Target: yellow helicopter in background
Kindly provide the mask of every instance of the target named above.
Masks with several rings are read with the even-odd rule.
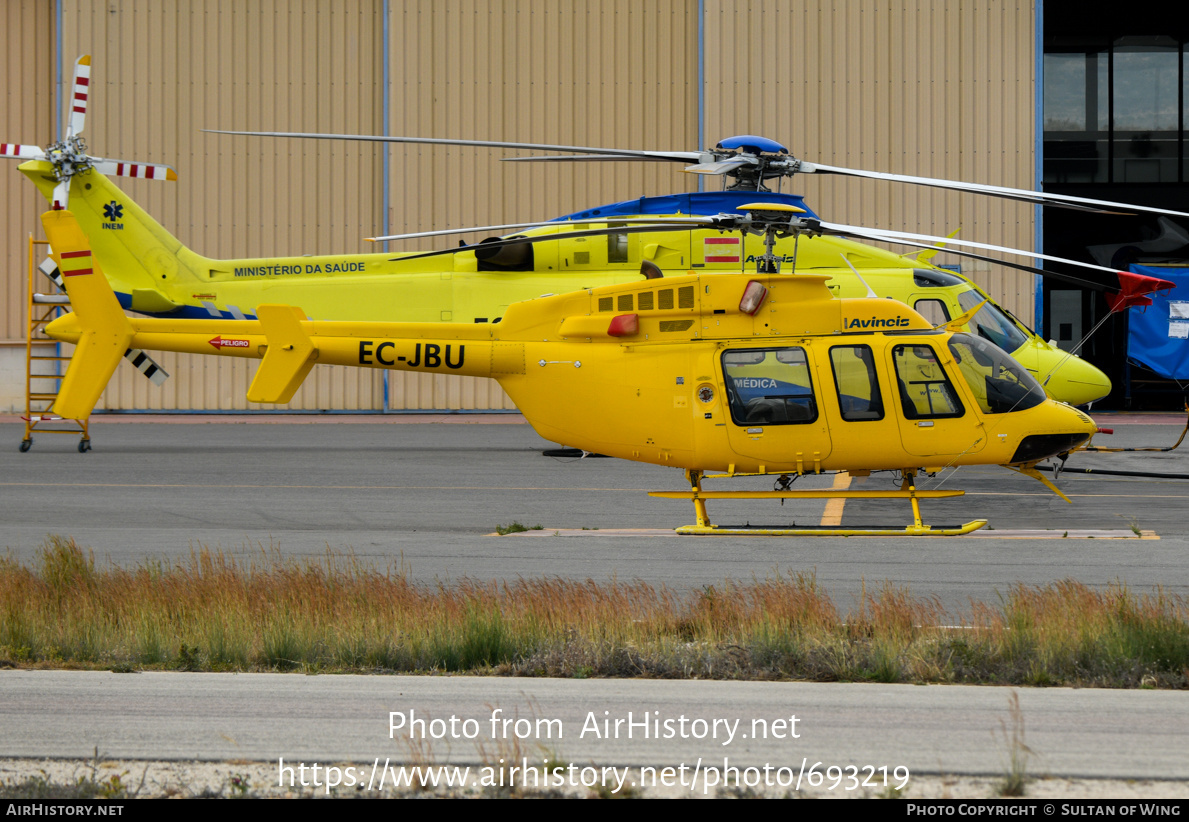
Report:
[[[829,234],[833,229],[793,207],[756,202],[739,214],[672,221],[761,236],[766,249],[752,274],[690,272],[551,295],[509,305],[499,323],[415,323],[308,320],[302,307],[261,304],[255,320],[131,318],[125,315],[99,265],[106,264],[70,211],[49,211],[42,218],[75,311],[50,323],[47,334],[77,346],[54,410],[66,418],[87,416],[127,347],[262,360],[247,396],[252,402],[287,403],[316,363],[496,378],[540,436],[574,448],[684,470],[691,490],[655,494],[693,500],[697,523],[678,530],[687,534],[965,534],[987,523],[979,519],[954,527],[933,527],[921,521],[920,500],[961,495],[959,490],[917,490],[917,473],[964,465],[1005,465],[1057,488],[1036,470],[1037,463],[1084,446],[1097,429],[1088,415],[1050,398],[1030,373],[989,340],[955,330],[969,321],[974,309],[937,328],[901,302],[877,298],[835,299],[822,273],[781,274],[777,238]],[[710,522],[707,499],[808,497],[903,498],[911,502],[914,522],[904,528],[822,529],[722,527]],[[875,471],[897,472],[902,479],[900,490],[793,490],[789,486],[799,476],[843,471],[860,476]],[[769,492],[704,490],[707,471],[719,477],[776,476],[777,488]],[[1131,279],[1132,296],[1170,284]]]
[[[845,174],[1094,209],[1115,208],[1119,205],[1043,193],[838,168],[798,160],[776,141],[749,135],[728,138],[709,151],[667,152],[418,138],[271,133],[267,136],[378,140],[546,150],[569,154],[511,158],[522,161],[646,159],[683,162],[686,171],[723,176],[727,190],[637,199],[590,209],[547,222],[486,227],[492,231],[516,231],[532,243],[483,242],[453,251],[447,260],[419,259],[417,254],[355,254],[216,260],[192,252],[111,182],[108,175],[155,179],[176,179],[169,167],[91,158],[82,139],[91,59],[83,57],[76,68],[74,106],[65,140],[48,148],[3,144],[0,155],[27,160],[19,169],[35,183],[51,204],[70,208],[104,260],[121,305],[136,312],[158,317],[251,319],[265,303],[299,304],[316,319],[336,320],[482,323],[499,321],[508,305],[540,295],[646,279],[661,270],[686,269],[709,274],[742,272],[765,252],[755,235],[723,236],[721,231],[695,224],[682,232],[658,232],[639,227],[660,216],[706,216],[737,212],[742,205],[757,201],[809,210],[800,197],[768,191],[766,183],[799,173]],[[899,241],[888,233],[856,233],[806,237],[797,250],[797,267],[831,276],[830,288],[841,297],[873,293],[913,305],[936,324],[983,307],[968,319],[968,331],[997,343],[1024,364],[1056,399],[1083,405],[1108,394],[1111,382],[1099,369],[1045,341],[1001,309],[969,280],[928,263],[938,248],[924,248],[908,258],[855,240]],[[779,238],[774,253],[792,262],[792,239]],[[444,232],[428,232],[398,238],[434,237]],[[598,236],[581,234],[586,229],[604,232]]]

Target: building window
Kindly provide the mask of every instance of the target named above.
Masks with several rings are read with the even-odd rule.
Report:
[[[1186,44],[1168,36],[1131,36],[1117,38],[1110,42],[1050,43],[1044,56],[1044,183],[1112,183],[1131,184],[1184,182]]]

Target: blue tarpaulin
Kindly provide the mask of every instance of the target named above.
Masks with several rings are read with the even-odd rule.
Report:
[[[1150,306],[1129,308],[1129,324],[1127,353],[1128,358],[1169,379],[1184,380],[1189,379],[1189,268],[1156,266],[1132,265],[1130,270],[1136,273],[1175,282],[1177,287],[1167,294],[1157,293],[1150,295],[1154,303]]]

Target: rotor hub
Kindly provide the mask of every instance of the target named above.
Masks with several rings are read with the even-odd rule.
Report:
[[[86,146],[84,140],[78,136],[69,136],[62,141],[50,144],[45,150],[45,159],[53,165],[55,178],[60,182],[67,180],[74,175],[89,170],[93,164],[92,159],[86,152]]]

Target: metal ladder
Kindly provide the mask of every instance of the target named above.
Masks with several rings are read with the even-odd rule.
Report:
[[[68,363],[71,358],[61,354],[61,344],[44,335],[44,326],[62,314],[69,305],[68,297],[50,276],[34,264],[36,246],[49,246],[48,240],[35,240],[30,233],[28,241],[28,284],[26,354],[26,392],[25,433],[19,447],[20,452],[27,452],[33,445],[33,433],[79,435],[78,451],[83,454],[92,449],[87,420],[73,420],[60,417],[51,411],[64,375],[63,363]],[[52,291],[47,294],[38,293],[34,287],[38,272],[51,281]],[[40,353],[51,347],[54,353],[50,355]]]

